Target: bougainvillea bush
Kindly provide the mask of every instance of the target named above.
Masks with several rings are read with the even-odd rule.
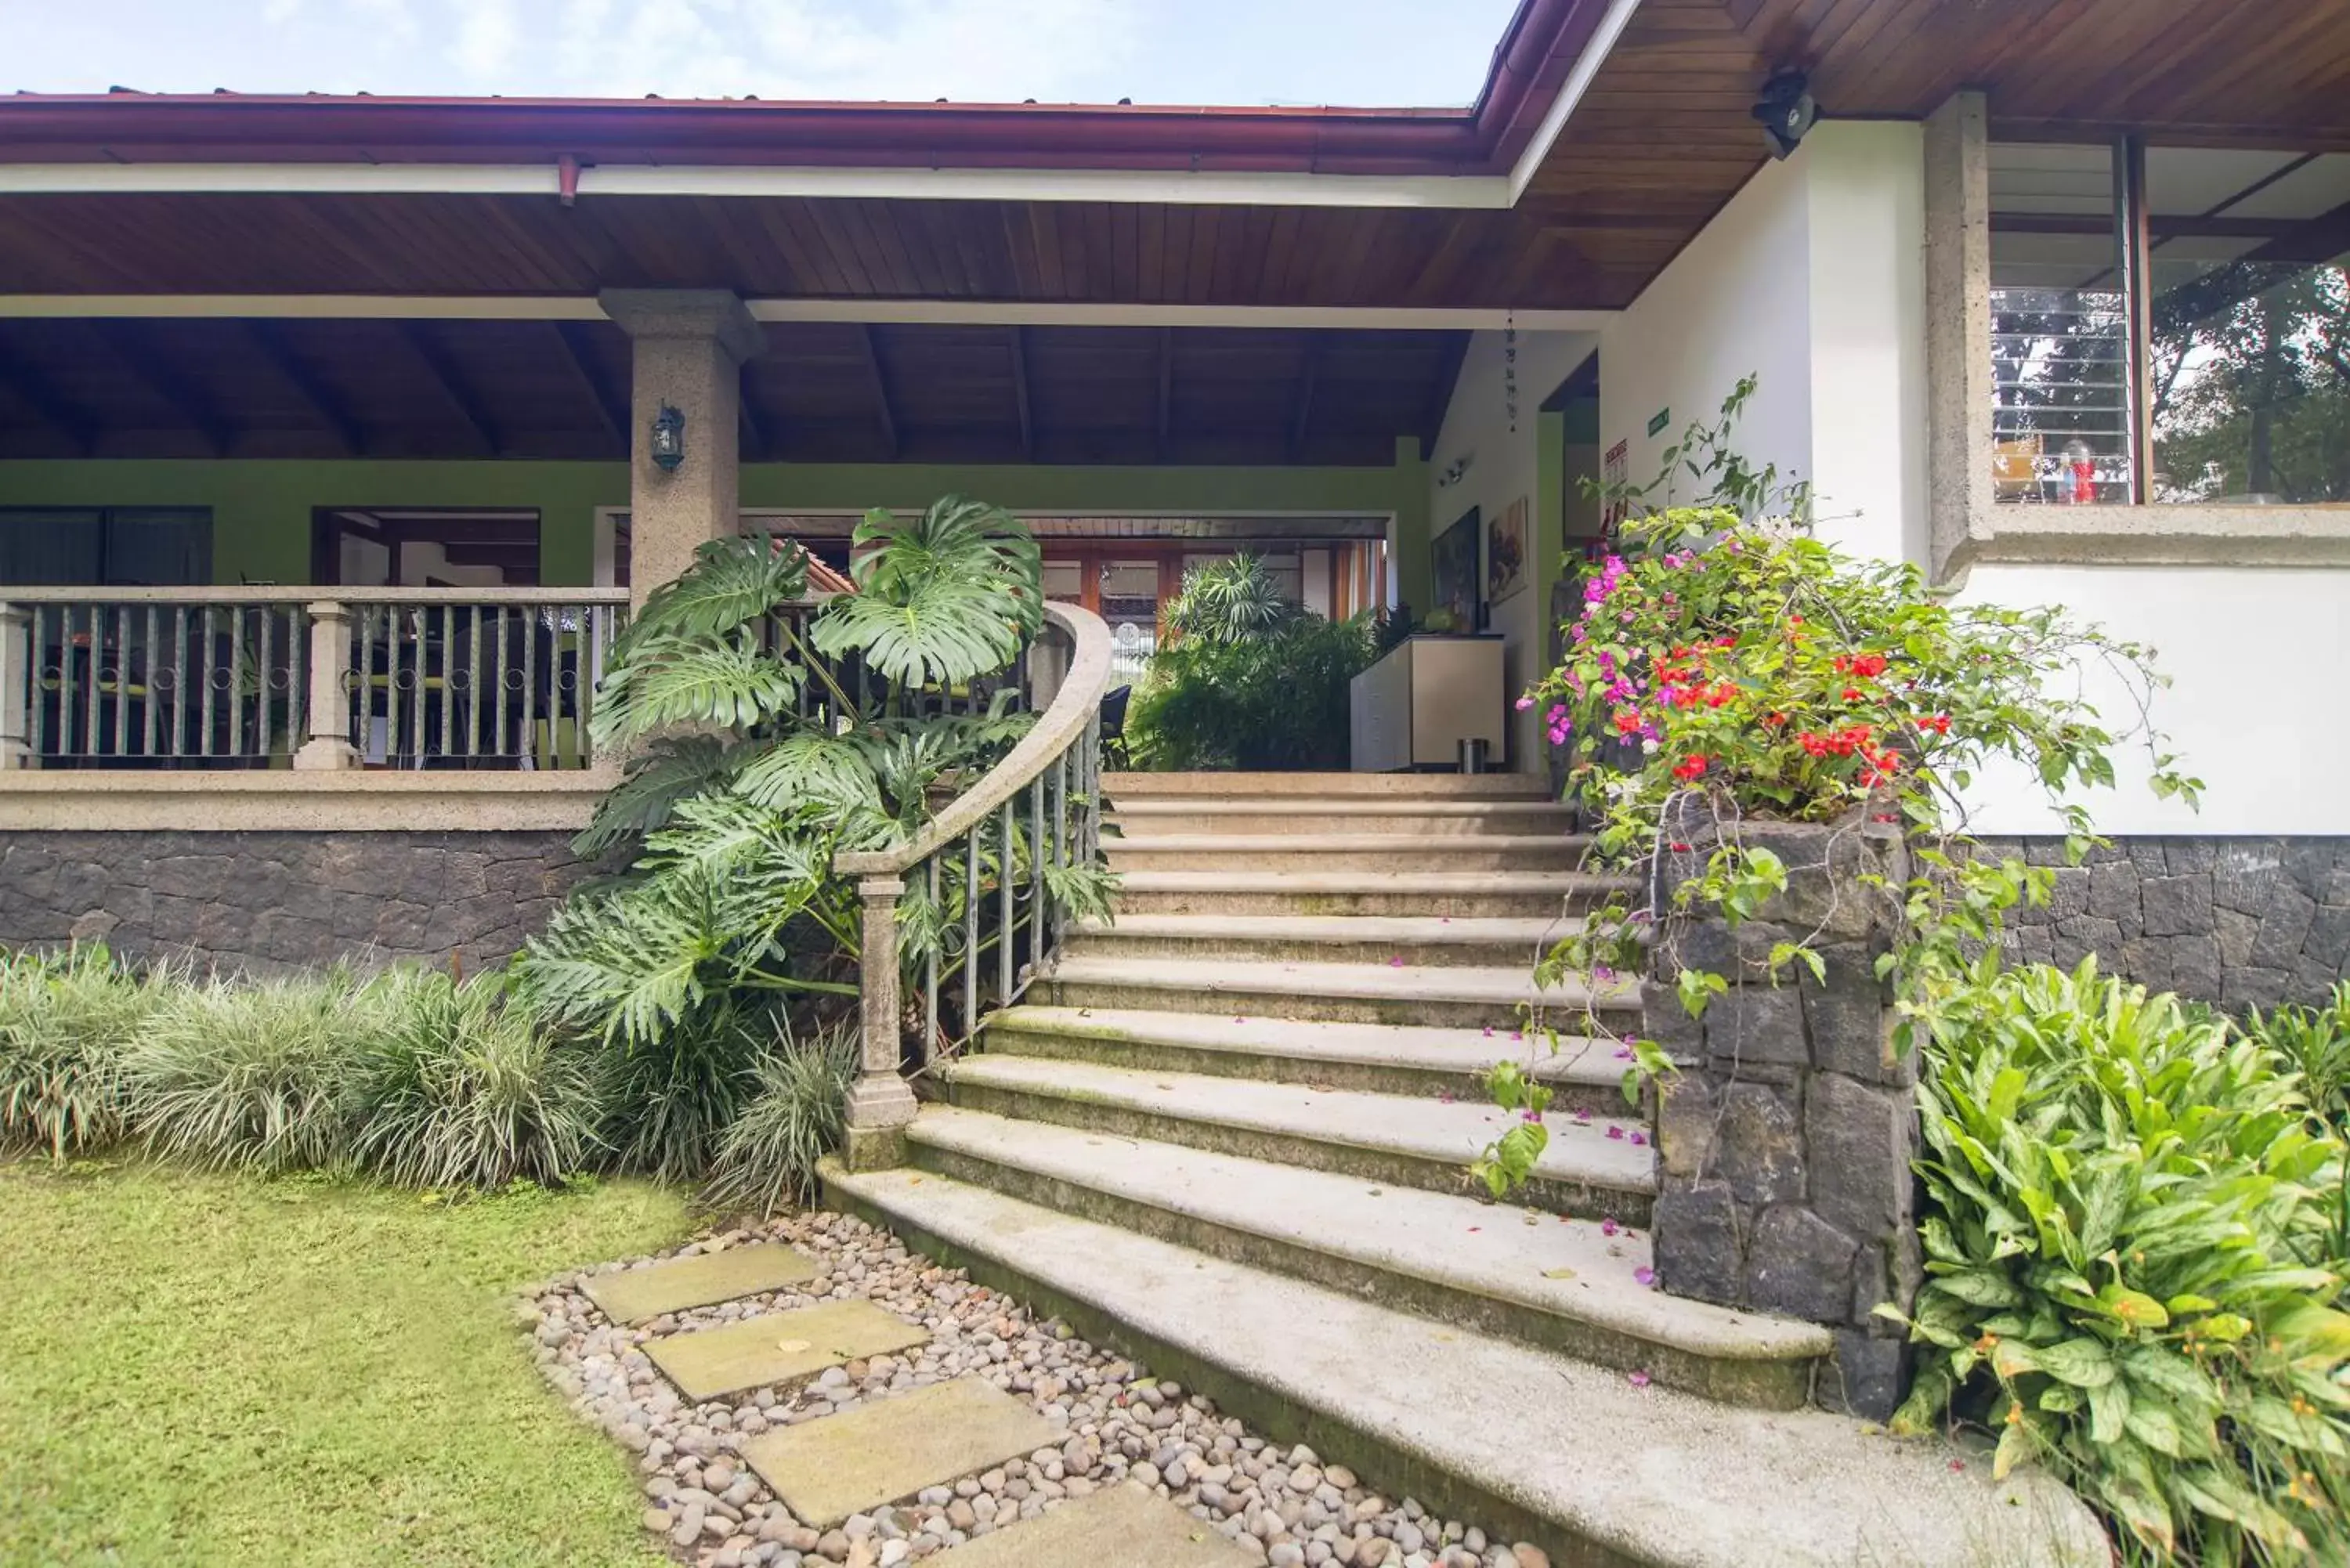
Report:
[[[2091,834],[2088,812],[2070,793],[2114,784],[2113,750],[2126,739],[2145,744],[2156,793],[2194,799],[2199,784],[2178,771],[2146,717],[2159,679],[2148,650],[2072,622],[2061,610],[1956,604],[1929,593],[1914,566],[1852,560],[1790,522],[1747,520],[1735,506],[1674,507],[1631,520],[1587,582],[1564,662],[1520,701],[1544,712],[1550,741],[1566,753],[1568,786],[1592,815],[1599,859],[1618,866],[1647,865],[1655,855],[1700,857],[1666,909],[1605,909],[1552,957],[1550,980],[1578,967],[1638,967],[1652,946],[1674,942],[1677,916],[1718,908],[1735,924],[1784,888],[1788,869],[1769,848],[1743,844],[1742,824],[1775,822],[1896,825],[1910,835],[1919,875],[1906,886],[1873,888],[1910,937],[1891,962],[1911,982],[1992,935],[2002,909],[2047,896],[2047,874],[1969,854],[1962,846],[1967,792],[1992,760],[2022,763],[2042,783],[2082,849]],[[2105,669],[2136,708],[2132,726],[2117,734],[2081,693],[2081,670]],[[1681,966],[1680,987],[1692,1013],[1736,977]],[[1800,940],[1753,961],[1774,975],[1815,961]],[[1903,986],[1919,1018],[1931,1013],[1933,988]],[[1665,1065],[1649,1053],[1639,1070]]]

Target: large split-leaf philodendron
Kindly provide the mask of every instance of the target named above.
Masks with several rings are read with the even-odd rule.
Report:
[[[1026,526],[1000,507],[949,497],[914,519],[871,512],[855,531],[854,593],[810,603],[800,549],[763,535],[705,544],[685,575],[655,591],[615,646],[597,691],[593,722],[598,746],[629,752],[629,769],[577,844],[583,855],[636,851],[625,875],[567,904],[519,961],[527,994],[559,1019],[612,1042],[646,1094],[679,1098],[675,1131],[650,1135],[640,1162],[667,1168],[695,1161],[752,1087],[780,1004],[855,997],[859,934],[855,888],[830,870],[837,851],[890,847],[915,834],[951,779],[975,777],[1003,754],[1033,722],[1009,673],[1044,620],[1039,552]],[[900,957],[912,965],[958,940],[970,877],[957,873],[907,890]],[[1097,909],[1107,896],[1092,867],[1045,867],[1064,907]],[[977,876],[986,888],[1035,871],[1025,836],[989,850]]]

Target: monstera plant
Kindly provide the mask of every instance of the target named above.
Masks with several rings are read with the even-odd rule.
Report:
[[[908,521],[876,510],[855,530],[854,592],[806,607],[806,559],[795,545],[752,535],[707,543],[685,575],[656,590],[613,648],[598,691],[591,729],[598,745],[633,759],[575,846],[582,856],[629,856],[625,873],[569,900],[517,962],[524,992],[547,1013],[620,1051],[626,1077],[615,1098],[662,1104],[659,1116],[639,1115],[638,1163],[665,1169],[694,1164],[755,1082],[783,1005],[855,996],[859,931],[854,886],[830,871],[837,851],[889,847],[920,831],[941,778],[983,772],[1029,727],[1010,684],[986,697],[1043,624],[1040,555],[1030,531],[1004,509],[951,497]],[[912,888],[905,921],[910,964],[961,925],[959,910],[930,909],[927,888]],[[1091,867],[1045,868],[1063,904],[1088,909],[1107,902]],[[1035,870],[1024,835],[1006,866],[992,846],[985,879]],[[957,898],[966,883],[960,862],[941,883]]]

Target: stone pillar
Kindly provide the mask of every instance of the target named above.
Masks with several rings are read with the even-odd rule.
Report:
[[[1914,1054],[1896,1060],[1889,1033],[1896,1016],[1874,962],[1889,947],[1891,891],[1862,884],[1863,875],[1883,876],[1894,890],[1908,877],[1907,851],[1896,828],[1854,819],[1832,826],[1747,826],[1742,841],[1776,852],[1790,869],[1788,888],[1734,930],[1715,914],[1679,919],[1652,962],[1644,1027],[1684,1068],[1661,1086],[1658,1132],[1661,1185],[1652,1220],[1659,1283],[1671,1293],[1819,1323],[1835,1329],[1835,1361],[1816,1392],[1820,1403],[1877,1420],[1889,1417],[1907,1392],[1910,1356],[1905,1330],[1873,1314],[1881,1303],[1908,1308],[1922,1279],[1913,1161],[1920,1152]],[[1672,984],[1682,967],[1722,974],[1731,983],[1697,1021],[1683,1012]],[[1659,882],[1666,904],[1675,885],[1697,874],[1716,841],[1692,826],[1685,852],[1672,853]],[[1772,983],[1766,955],[1777,942],[1805,942],[1824,959],[1825,984],[1796,964]]]
[[[603,310],[632,337],[630,558],[632,606],[640,606],[650,589],[684,573],[699,545],[736,532],[739,514],[740,365],[763,348],[763,335],[738,296],[723,290],[609,290],[601,296]],[[684,416],[684,459],[673,472],[661,470],[650,454],[650,429],[665,405]]]
[[[1991,308],[1990,161],[1987,103],[1982,92],[1957,94],[1925,123],[1926,263],[1930,574],[1939,583],[1962,566],[1991,534],[1993,506],[1993,360]]]
[[[349,659],[351,617],[348,606],[338,601],[317,601],[307,606],[310,624],[307,738],[293,757],[293,768],[305,771],[337,771],[358,768],[360,759],[351,738],[351,706],[346,682]]]
[[[33,763],[29,744],[29,705],[32,684],[34,651],[29,612],[20,605],[0,604],[0,770],[30,768]]]
[[[860,962],[861,1049],[860,1078],[850,1089],[846,1106],[845,1161],[853,1171],[884,1168],[904,1162],[904,1127],[913,1120],[920,1107],[901,1072],[899,965],[897,935],[897,905],[905,885],[895,876],[863,877],[858,884],[862,927]]]

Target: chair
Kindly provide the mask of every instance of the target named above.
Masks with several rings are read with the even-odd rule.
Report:
[[[1101,751],[1104,763],[1125,768],[1130,761],[1123,734],[1123,729],[1132,692],[1132,686],[1118,686],[1106,692],[1101,702]]]
[[[2033,434],[1994,442],[1992,471],[1995,499],[2010,501],[2041,500],[2040,462],[2044,452],[2043,436]]]

